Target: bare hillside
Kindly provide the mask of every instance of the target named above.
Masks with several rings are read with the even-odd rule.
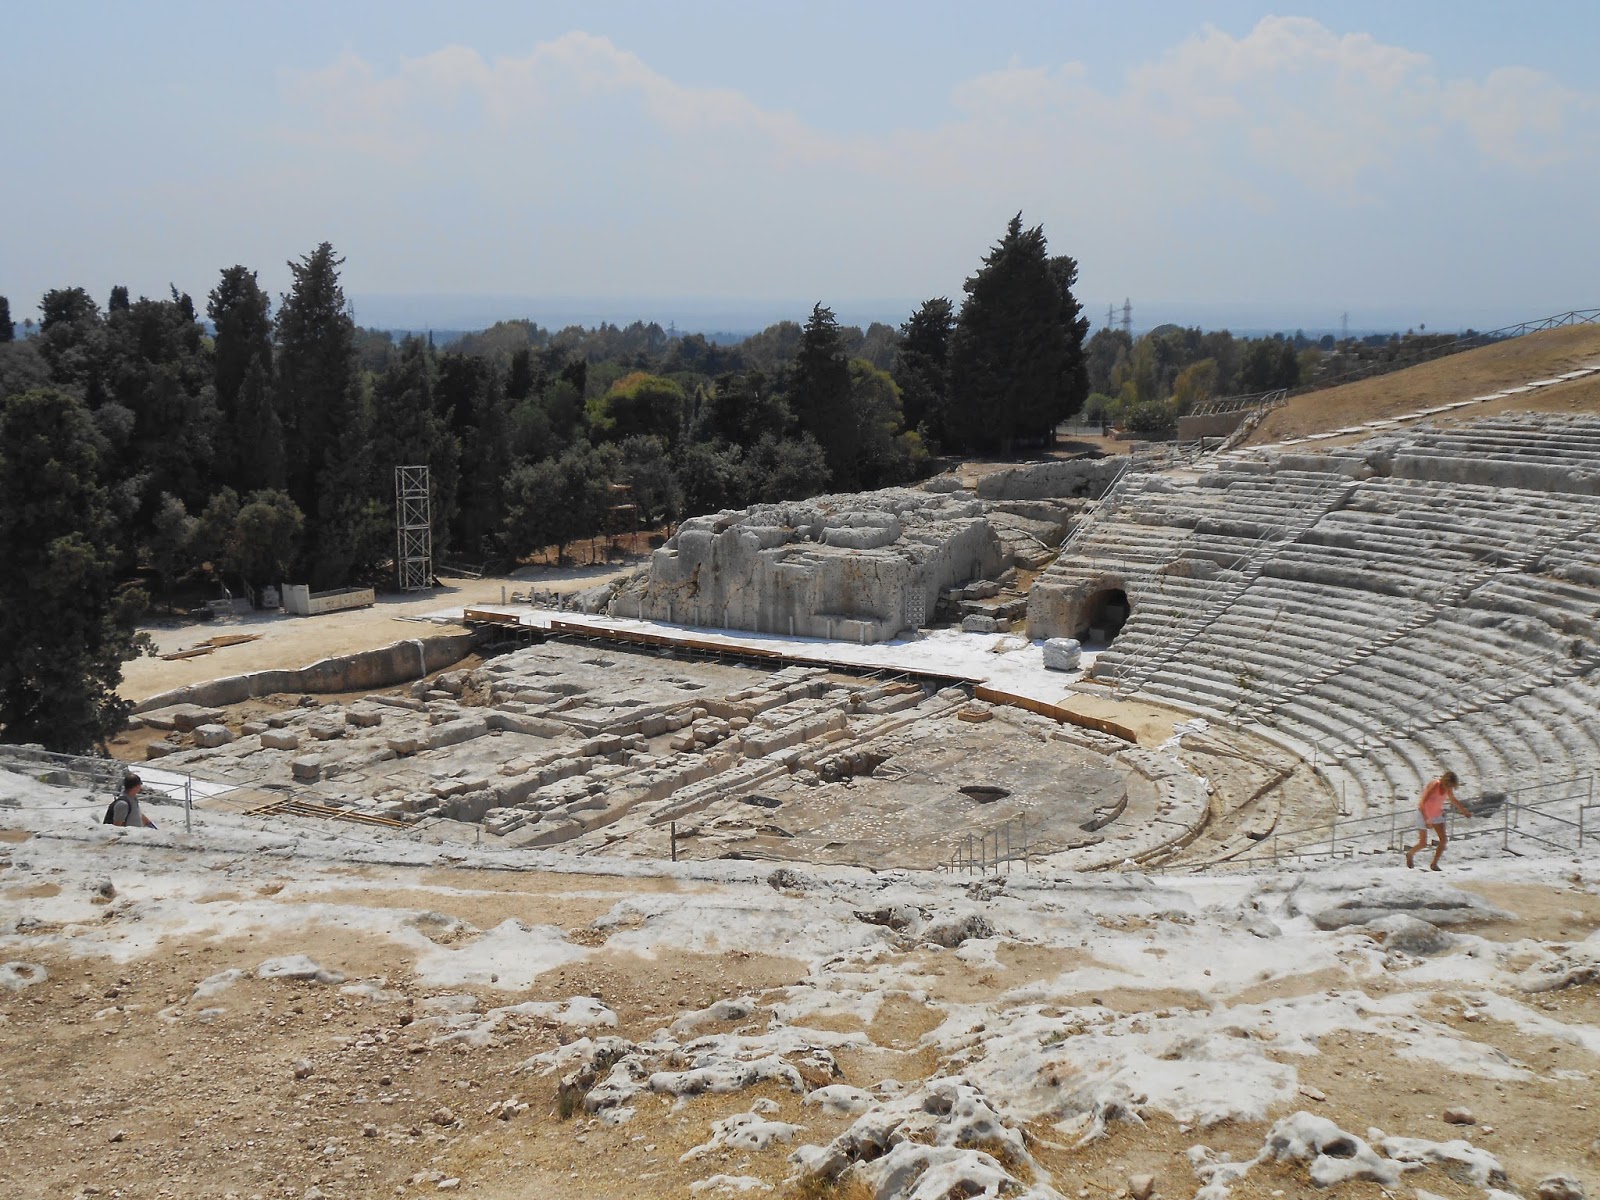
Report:
[[[1432,406],[1463,400],[1553,376],[1600,360],[1600,325],[1581,325],[1545,331],[1455,355],[1377,377],[1295,397],[1285,407],[1271,414],[1251,436],[1251,443],[1263,444],[1351,426],[1373,420],[1398,417]],[[1600,411],[1600,383],[1587,379],[1461,410],[1462,419],[1511,411]]]

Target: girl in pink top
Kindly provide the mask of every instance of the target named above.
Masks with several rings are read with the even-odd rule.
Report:
[[[1430,831],[1436,836],[1437,844],[1431,865],[1432,870],[1437,871],[1448,840],[1444,817],[1445,806],[1447,802],[1463,815],[1470,818],[1472,813],[1459,802],[1454,790],[1459,781],[1454,771],[1448,771],[1426,784],[1417,807],[1415,826],[1419,831],[1418,841],[1405,852],[1407,868],[1414,868],[1414,856],[1427,845]]]

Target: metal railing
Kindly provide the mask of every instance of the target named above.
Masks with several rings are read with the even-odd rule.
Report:
[[[1434,347],[1394,359],[1376,360],[1326,378],[1294,388],[1290,394],[1296,396],[1340,386],[1347,383],[1395,372],[1418,364],[1533,333],[1573,325],[1600,323],[1600,308],[1573,310],[1480,333],[1468,333]]]
[[[1255,393],[1216,398],[1201,402],[1184,415],[1196,416],[1225,415],[1245,411],[1280,407],[1287,402],[1288,391],[1284,387]]]
[[[984,875],[989,874],[1010,873],[1013,863],[1021,863],[1024,870],[1031,870],[1032,847],[1026,816],[1018,816],[991,828],[967,833],[957,842],[955,850],[939,868],[947,872]]]
[[[74,807],[95,811],[111,802],[118,793],[123,775],[134,769],[133,765],[115,759],[72,755],[45,750],[37,746],[0,744],[0,769],[30,777],[52,786],[79,787],[90,793],[102,793],[106,798],[90,800],[75,806],[30,806],[18,801],[0,800],[0,808],[21,809],[36,807],[57,811]],[[143,764],[136,768],[143,784],[141,800],[155,804],[174,803],[184,807],[185,832],[192,832],[195,789],[193,775]]]
[[[1446,833],[1451,841],[1470,841],[1498,837],[1502,853],[1514,853],[1513,841],[1525,841],[1556,852],[1582,851],[1588,840],[1600,840],[1600,795],[1597,791],[1597,770],[1588,770],[1502,792],[1492,792],[1464,802],[1474,815],[1470,821],[1447,808]],[[1325,823],[1273,831],[1249,849],[1214,861],[1169,864],[1167,871],[1201,870],[1218,866],[1303,865],[1310,861],[1351,859],[1357,855],[1403,850],[1415,840],[1414,803],[1398,798],[1388,812],[1363,818],[1342,818],[1336,809]]]

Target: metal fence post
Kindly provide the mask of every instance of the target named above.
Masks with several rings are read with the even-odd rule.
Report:
[[[185,817],[185,830],[186,834],[192,833],[192,776],[186,775],[184,793]]]

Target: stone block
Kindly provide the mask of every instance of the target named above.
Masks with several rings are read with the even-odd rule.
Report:
[[[195,728],[193,732],[195,744],[202,748],[213,748],[225,745],[233,741],[234,734],[223,725],[214,723],[201,725]]]
[[[251,736],[258,735],[266,731],[271,727],[263,721],[251,721],[245,722],[241,725],[241,736]]]
[[[411,755],[417,753],[423,746],[422,740],[414,734],[389,738],[386,743],[389,749],[399,756]]]
[[[358,728],[369,728],[377,726],[381,722],[382,714],[378,709],[369,707],[358,707],[348,710],[345,714],[345,721],[348,726]]]
[[[145,756],[147,760],[159,758],[169,755],[178,751],[179,747],[175,744],[164,740],[158,740],[147,744],[145,748]]]
[[[961,627],[964,632],[975,633],[992,633],[997,632],[997,623],[994,617],[974,614],[964,617],[961,623]]]
[[[426,743],[429,748],[437,748],[459,744],[485,735],[488,731],[488,726],[485,720],[479,717],[460,717],[434,726],[427,732]]]
[[[319,757],[303,757],[292,760],[291,765],[291,772],[295,779],[304,782],[315,782],[321,779],[323,763]]]
[[[305,728],[306,734],[312,739],[321,741],[332,740],[342,737],[345,731],[345,725],[336,719],[319,719],[308,723]]]
[[[1068,638],[1053,638],[1045,641],[1043,647],[1043,664],[1046,669],[1060,671],[1071,671],[1079,669],[1081,661],[1081,645],[1077,640]]]
[[[141,720],[148,727],[164,731],[190,732],[200,725],[221,721],[223,715],[222,711],[190,704],[180,704],[140,714]]]
[[[543,738],[556,738],[567,732],[568,727],[559,722],[544,718],[497,710],[487,712],[484,721],[489,729]]]
[[[284,730],[273,730],[269,729],[260,735],[261,745],[265,748],[289,751],[297,750],[300,744],[299,737],[294,733]]]

